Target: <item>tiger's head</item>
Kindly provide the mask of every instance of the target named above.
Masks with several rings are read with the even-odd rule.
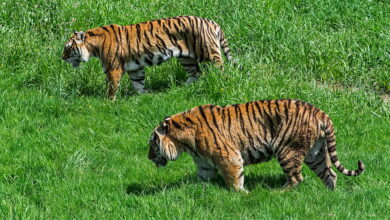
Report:
[[[186,151],[189,148],[193,148],[195,145],[195,134],[196,126],[187,124],[184,120],[181,120],[181,117],[173,116],[172,117],[168,117],[155,128],[151,135],[149,142],[150,147],[149,149],[148,158],[154,162],[157,167],[163,166],[167,165],[168,161],[174,161],[179,157],[181,153]]]
[[[87,62],[89,59],[91,54],[90,53],[86,45],[86,38],[85,33],[81,31],[79,32],[75,31],[74,33],[64,46],[62,57],[63,60],[73,65],[73,67],[77,68],[80,64],[82,62]]]

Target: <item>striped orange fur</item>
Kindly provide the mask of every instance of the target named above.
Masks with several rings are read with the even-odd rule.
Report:
[[[133,87],[140,93],[147,92],[144,88],[144,81],[145,77],[144,70],[145,66],[157,65],[167,60],[172,57],[177,57],[184,68],[189,74],[188,82],[194,82],[200,75],[199,62],[211,61],[222,68],[223,62],[221,54],[221,48],[229,62],[231,59],[230,52],[223,32],[218,24],[209,19],[191,16],[180,16],[178,17],[168,18],[148,21],[138,24],[122,26],[115,24],[96,28],[83,32],[75,32],[65,45],[63,52],[62,58],[77,68],[81,62],[87,62],[90,57],[96,57],[100,59],[103,69],[107,76],[108,90],[108,95],[111,99],[115,99],[115,93],[119,85],[120,80],[123,74],[127,72],[132,82]]]
[[[224,107],[213,105],[204,105],[166,118],[153,132],[150,139],[149,159],[153,161],[157,166],[165,166],[169,160],[175,160],[183,152],[190,153],[197,167],[199,180],[208,180],[216,177],[217,171],[221,173],[228,187],[238,191],[244,191],[244,166],[270,160],[273,156],[277,158],[287,178],[286,187],[293,187],[303,180],[301,169],[304,162],[321,178],[328,188],[335,189],[337,176],[331,167],[332,164],[342,173],[348,176],[358,176],[364,171],[364,164],[359,160],[358,169],[353,171],[345,169],[339,161],[336,152],[336,144],[333,124],[329,116],[319,109],[305,102],[286,99],[288,100],[255,101],[244,104],[231,105]]]

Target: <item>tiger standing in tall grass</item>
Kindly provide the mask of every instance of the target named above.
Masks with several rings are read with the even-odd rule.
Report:
[[[115,94],[122,76],[126,72],[128,73],[134,88],[140,93],[146,92],[144,85],[145,75],[144,70],[144,66],[158,65],[172,57],[177,57],[184,68],[190,74],[186,82],[192,82],[198,79],[200,75],[199,62],[210,61],[222,68],[223,62],[221,54],[221,48],[229,62],[232,59],[230,55],[228,45],[223,32],[218,24],[208,19],[191,16],[180,16],[178,17],[168,18],[148,21],[133,25],[121,26],[115,24],[96,28],[83,32],[75,32],[65,45],[62,57],[65,61],[71,63],[74,67],[78,67],[81,62],[87,62],[91,56],[99,58],[102,63],[103,71],[107,74],[108,92],[108,97],[115,101]]]
[[[329,189],[335,189],[337,176],[331,167],[332,164],[342,173],[348,176],[358,176],[364,171],[364,163],[358,160],[358,169],[353,171],[348,170],[339,162],[336,152],[336,144],[333,124],[329,116],[319,109],[307,103],[296,100],[273,100],[271,101],[255,101],[244,104],[239,104],[223,107],[212,105],[205,105],[165,118],[153,132],[149,142],[150,147],[148,157],[158,166],[165,166],[169,160],[176,160],[182,152],[187,152],[192,156],[197,168],[198,180],[205,181],[215,178],[218,170],[222,175],[227,186],[237,191],[247,192],[244,187],[244,166],[270,160],[275,155],[287,178],[286,187],[293,187],[303,180],[301,169],[304,162],[319,176]]]

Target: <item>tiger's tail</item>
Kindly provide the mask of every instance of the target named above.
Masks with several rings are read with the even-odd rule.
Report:
[[[361,174],[365,169],[364,164],[360,159],[358,162],[358,169],[354,170],[349,170],[344,167],[339,160],[337,156],[336,149],[336,145],[334,131],[333,124],[332,124],[329,119],[329,123],[327,123],[325,130],[326,139],[327,143],[327,147],[330,158],[337,170],[345,175],[350,176],[357,176]]]

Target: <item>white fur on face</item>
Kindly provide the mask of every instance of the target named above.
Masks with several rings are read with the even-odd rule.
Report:
[[[81,52],[80,56],[80,60],[83,62],[87,62],[89,60],[90,56],[90,54],[86,47],[83,46],[79,48],[80,50],[80,54]]]
[[[160,150],[161,154],[162,154],[169,160],[173,161],[177,159],[179,155],[177,149],[177,148],[173,142],[169,140],[170,139],[166,137],[158,132],[155,133],[158,135],[159,143],[158,143]]]

